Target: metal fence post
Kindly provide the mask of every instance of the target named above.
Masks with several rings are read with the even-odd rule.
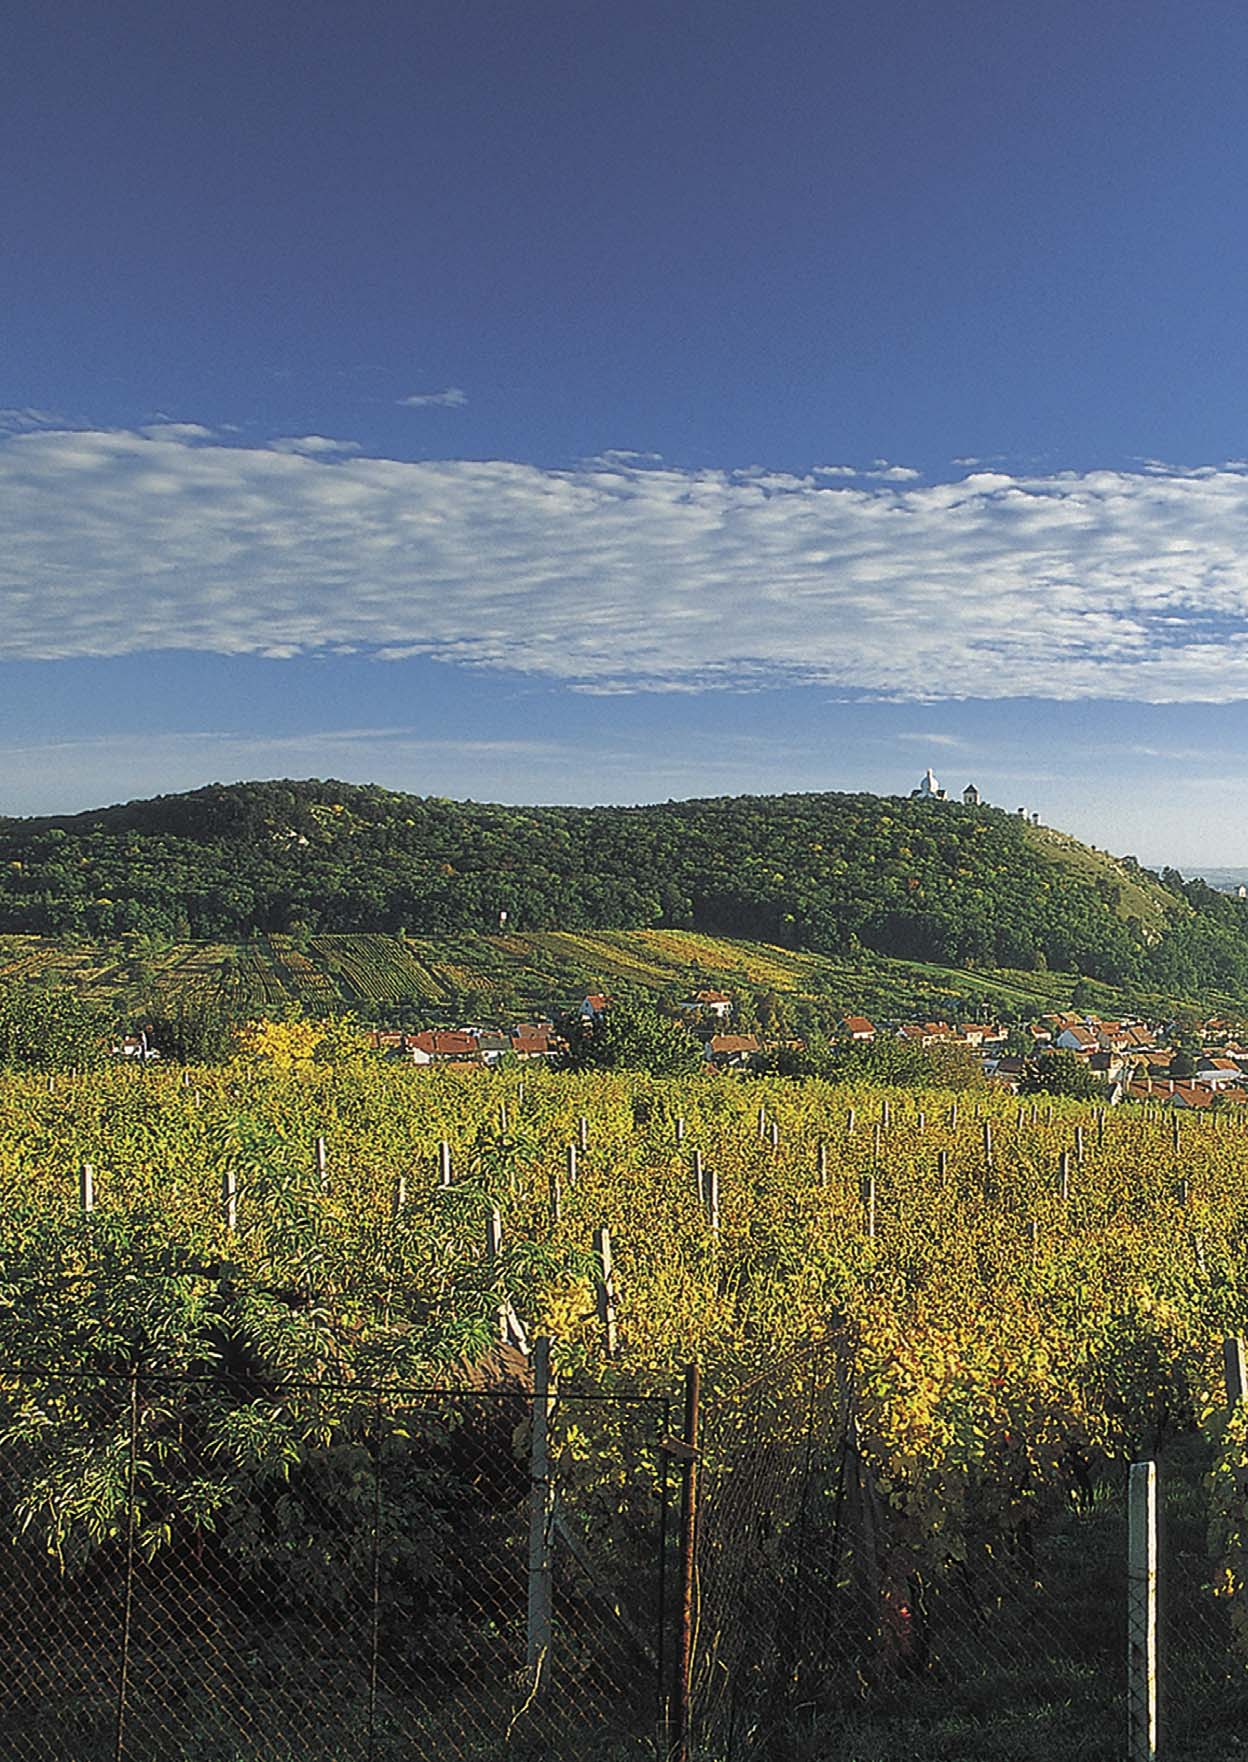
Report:
[[[687,1367],[685,1383],[684,1442],[688,1452],[683,1461],[681,1508],[679,1625],[676,1662],[674,1762],[691,1762],[691,1681],[692,1677],[698,1483],[698,1439],[700,1408],[700,1370],[696,1362]]]
[[[526,1667],[530,1674],[534,1700],[543,1696],[549,1686],[552,1621],[552,1528],[554,1511],[553,1482],[550,1465],[549,1434],[553,1402],[550,1337],[542,1336],[534,1340],[533,1357],[534,1390],[531,1421]]]
[[[1158,1504],[1156,1463],[1150,1460],[1131,1464],[1129,1479],[1128,1547],[1128,1632],[1127,1636],[1128,1704],[1128,1762],[1156,1762],[1158,1738]]]
[[[114,1739],[114,1762],[123,1762],[128,1704],[133,1612],[135,1555],[137,1518],[136,1496],[139,1407],[139,1369],[136,1364],[131,1371],[128,1410],[128,1464],[127,1468],[125,1576]]]

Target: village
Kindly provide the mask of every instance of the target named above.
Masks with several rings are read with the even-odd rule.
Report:
[[[889,1038],[923,1048],[960,1048],[977,1061],[989,1086],[1016,1094],[1047,1053],[1064,1053],[1103,1086],[1109,1102],[1150,1101],[1193,1111],[1248,1102],[1248,1046],[1231,1020],[1216,1016],[1195,1023],[1182,1035],[1176,1023],[1125,1017],[1108,1021],[1093,1013],[1067,1009],[1010,1028],[998,1022],[873,1021],[863,1014],[844,1014],[833,1039],[834,1044],[868,1046]],[[370,1029],[365,1036],[375,1052],[412,1066],[483,1071],[507,1062],[559,1065],[570,1053],[569,1039],[549,1017],[504,1027],[483,1026]],[[762,1068],[780,1044],[757,1032],[732,1032],[733,999],[723,991],[703,988],[679,1004],[680,1013],[701,1045],[707,1071],[751,1073]],[[590,992],[572,1012],[572,1020],[590,1027],[604,1018],[612,1002],[604,992]],[[158,1055],[139,1036],[127,1036],[115,1050],[126,1058]],[[1198,1040],[1199,1052],[1186,1050]]]

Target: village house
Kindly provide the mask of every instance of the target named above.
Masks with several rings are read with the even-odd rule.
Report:
[[[146,1032],[125,1035],[111,1049],[114,1056],[146,1062],[161,1058],[160,1051],[150,1044]]]
[[[853,1042],[872,1042],[876,1034],[876,1029],[869,1019],[860,1015],[847,1015],[841,1019],[840,1030],[842,1035]]]
[[[708,1062],[714,1069],[731,1069],[748,1068],[761,1052],[760,1043],[756,1035],[717,1034],[710,1037],[705,1044],[704,1052]]]
[[[1205,1054],[1198,1061],[1193,1081],[1216,1090],[1240,1084],[1243,1079],[1243,1072],[1239,1064],[1230,1057]]]
[[[476,1035],[466,1030],[427,1029],[406,1037],[403,1050],[413,1063],[420,1065],[457,1063],[461,1064],[480,1065],[484,1062],[481,1057]]]
[[[681,1003],[679,1007],[683,1012],[697,1016],[709,1016],[721,1021],[726,1021],[731,1017],[733,1009],[732,1000],[727,994],[716,990],[704,989],[697,992],[694,997]]]
[[[903,1024],[897,1031],[897,1038],[926,1047],[953,1038],[953,1031],[948,1022],[913,1023]]]
[[[528,1024],[518,1024],[513,1030],[510,1037],[511,1047],[518,1057],[524,1060],[552,1060],[566,1050],[566,1042],[561,1039],[549,1024]]]

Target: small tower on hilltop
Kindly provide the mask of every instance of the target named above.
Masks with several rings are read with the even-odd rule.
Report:
[[[962,798],[965,805],[972,806],[982,805],[981,793],[973,783],[968,783],[963,792]]]
[[[946,799],[946,789],[940,785],[929,766],[919,786],[911,792],[911,799],[926,800],[937,800],[942,801]]]

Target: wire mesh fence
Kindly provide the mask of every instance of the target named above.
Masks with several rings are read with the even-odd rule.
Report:
[[[1022,1522],[985,1519],[964,1529],[947,1551],[917,1529],[896,1488],[883,1492],[866,1462],[858,1434],[853,1361],[843,1341],[805,1349],[787,1365],[709,1404],[703,1414],[693,1678],[693,1755],[719,1762],[791,1757],[807,1762],[902,1762],[953,1757],[960,1762],[1036,1762],[1056,1756],[1120,1762],[1129,1751],[1127,1464],[1092,1478],[1067,1504]],[[1161,1509],[1157,1669],[1162,1689],[1157,1755],[1171,1762],[1208,1762],[1248,1750],[1248,1658],[1213,1587],[1202,1445],[1184,1438],[1162,1459],[1157,1481]]]
[[[667,1476],[659,1450],[667,1404],[647,1398],[554,1399],[546,1443],[550,1468],[535,1535],[531,1441],[536,1403],[523,1375],[496,1389],[454,1390],[236,1384],[223,1379],[25,1376],[3,1380],[0,1497],[8,1546],[0,1550],[0,1755],[26,1762],[184,1757],[199,1762],[383,1762],[387,1757],[452,1757],[477,1762],[500,1755],[654,1755],[665,1649],[662,1578]],[[534,1557],[548,1587],[544,1626],[534,1643]]]
[[[505,1349],[462,1388],[369,1387],[215,1375],[0,1373],[0,1757],[18,1762],[297,1762],[385,1762],[405,1758],[787,1762],[1036,1762],[1056,1756],[1118,1762],[1128,1753],[1128,1523],[1126,1466],[1089,1483],[1068,1506],[1026,1523],[984,1523],[949,1550],[923,1545],[866,1458],[851,1349],[843,1339],[819,1343],[702,1406],[697,1452],[684,1448],[673,1402],[652,1395],[587,1393],[542,1382],[541,1363]],[[1170,1762],[1212,1762],[1248,1748],[1248,1670],[1208,1553],[1205,1445],[1178,1439],[1158,1462],[1160,1756]]]

